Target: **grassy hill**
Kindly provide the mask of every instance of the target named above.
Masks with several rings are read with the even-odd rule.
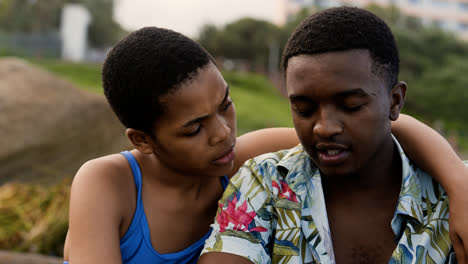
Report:
[[[289,106],[287,100],[279,95],[268,80],[261,75],[249,73],[227,72],[222,73],[231,90],[231,95],[235,103],[237,115],[237,127],[239,135],[252,130],[268,127],[292,127]],[[31,62],[59,75],[64,78],[78,85],[83,89],[97,93],[102,94],[101,77],[100,72],[102,66],[95,64],[78,64],[56,60],[32,59]]]

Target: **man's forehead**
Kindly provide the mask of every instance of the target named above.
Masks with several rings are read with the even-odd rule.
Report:
[[[340,89],[350,90],[360,88],[366,91],[365,87],[369,86],[369,82],[379,81],[372,72],[372,60],[369,54],[366,50],[351,50],[342,52],[330,52],[313,55],[303,55],[292,57],[288,69],[288,74],[286,80],[286,84],[289,95],[308,91],[312,88],[318,88],[322,93],[324,89],[329,90],[340,87]]]
[[[359,58],[363,61],[367,62],[366,64],[372,65],[372,58],[368,49],[351,49],[349,50],[338,51],[334,51],[312,54],[299,54],[294,56],[289,59],[288,66],[286,74],[290,68],[291,64],[293,64],[295,70],[298,69],[300,70],[301,66],[308,63],[316,63],[323,66],[331,65],[335,65],[351,57],[355,59]]]

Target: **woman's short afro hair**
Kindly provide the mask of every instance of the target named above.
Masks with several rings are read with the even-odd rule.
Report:
[[[395,85],[398,80],[399,64],[399,56],[398,51],[394,37],[390,29],[384,21],[372,13],[363,9],[352,7],[337,7],[324,10],[314,14],[307,18],[298,26],[290,37],[283,52],[282,63],[282,68],[285,76],[289,59],[295,56],[306,54],[311,55],[329,52],[350,50],[355,49],[363,49],[368,50],[373,61],[373,72],[385,81],[389,89]]]
[[[130,34],[118,42],[109,53],[103,65],[102,77],[104,93],[113,110],[121,122],[128,128],[134,128],[149,133],[153,132],[155,123],[164,112],[164,106],[160,99],[196,76],[199,70],[214,61],[207,51],[193,40],[175,31],[154,27],[145,27]]]

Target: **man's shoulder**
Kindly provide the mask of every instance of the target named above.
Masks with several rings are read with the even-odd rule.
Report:
[[[289,171],[297,166],[298,161],[303,160],[307,155],[302,146],[300,144],[295,147],[288,149],[281,150],[276,152],[266,153],[246,161],[235,176],[234,175],[233,180],[240,178],[244,178],[252,176],[259,179],[268,181],[286,177]]]
[[[415,181],[419,189],[422,198],[438,196],[436,197],[439,198],[446,195],[446,193],[442,186],[436,181],[434,179],[432,175],[418,167],[417,165],[411,163],[411,168],[409,172],[404,172],[403,183],[403,187],[408,186],[411,182]],[[411,177],[415,179],[411,179]]]
[[[431,201],[435,198],[440,201],[442,200],[439,198],[445,198],[447,195],[446,191],[443,188],[440,183],[439,183],[427,172],[418,167],[410,162],[412,166],[412,171],[419,182],[419,186],[421,190],[421,196],[424,198],[428,197]],[[468,167],[468,161],[463,161],[466,166]],[[406,174],[404,178],[409,177]]]
[[[307,155],[304,149],[301,144],[300,144],[292,148],[281,150],[276,152],[266,153],[258,156],[247,161],[245,164],[254,164],[257,166],[264,166],[262,167],[269,166],[281,166],[285,167],[289,170],[296,164],[298,160],[302,159]]]
[[[301,145],[288,149],[282,150],[277,152],[267,153],[246,161],[235,176],[231,179],[232,187],[241,192],[257,195],[263,192],[263,198],[269,197],[269,193],[276,193],[274,190],[276,186],[282,186],[287,184],[289,177],[297,175],[296,171],[306,172],[310,170],[311,163],[305,151]],[[261,188],[254,192],[251,190],[259,187]]]

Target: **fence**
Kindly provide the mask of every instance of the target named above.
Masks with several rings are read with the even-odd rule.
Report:
[[[10,33],[0,32],[0,52],[6,54],[13,55],[26,56],[49,57],[60,57],[61,53],[61,40],[60,36],[58,32],[34,33]]]

